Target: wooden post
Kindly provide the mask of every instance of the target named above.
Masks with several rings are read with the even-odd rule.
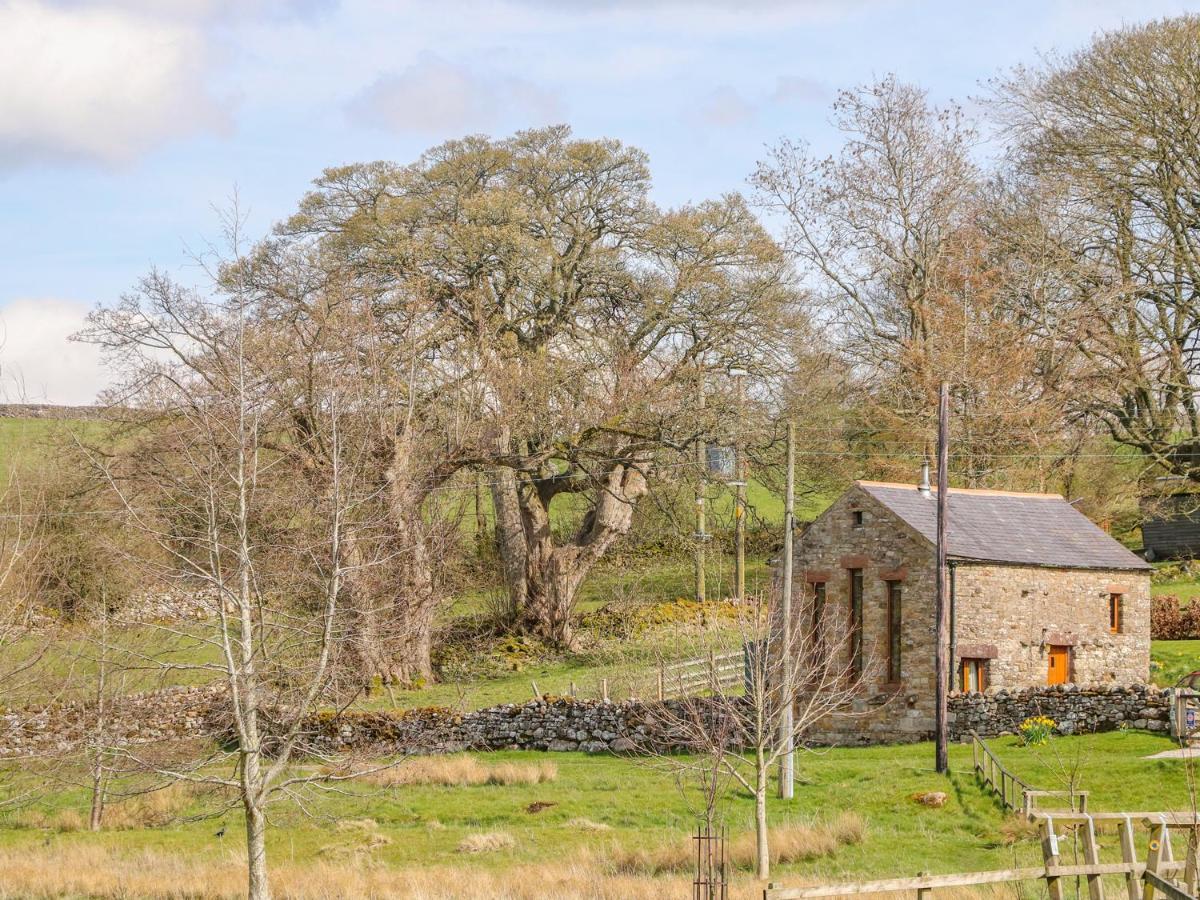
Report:
[[[745,374],[743,369],[735,374],[738,415],[738,426],[735,447],[736,466],[735,473],[735,562],[734,595],[738,602],[745,600],[745,536],[746,482],[748,468],[745,464],[743,451],[744,439],[742,432],[745,420],[744,412]]]
[[[948,774],[948,736],[947,709],[948,673],[947,668],[948,630],[947,578],[946,567],[947,551],[946,542],[948,503],[948,451],[949,385],[944,380],[939,387],[938,421],[938,447],[936,541],[935,664],[936,690],[935,722],[936,732],[935,770],[940,774]]]
[[[602,702],[609,702],[608,680],[606,677],[601,680]]]
[[[575,682],[571,679],[569,686],[569,690],[571,698],[574,699],[576,696],[576,686]]]
[[[1149,846],[1145,870],[1147,874],[1159,874],[1159,866],[1167,852],[1165,848],[1169,841],[1169,835],[1165,822],[1151,826]],[[1150,879],[1144,879],[1143,900],[1154,900],[1155,894],[1155,888]]]
[[[1041,826],[1044,863],[1047,868],[1060,866],[1060,855],[1058,843],[1058,836],[1054,833],[1053,817],[1047,816],[1042,822]],[[1050,900],[1063,900],[1063,890],[1060,878],[1056,876],[1052,877],[1048,875],[1046,881]]]
[[[698,437],[697,444],[698,482],[695,501],[696,505],[695,594],[696,602],[703,604],[706,599],[705,564],[706,519],[705,514],[705,498],[704,494],[707,470],[706,447],[704,440]],[[703,373],[700,374],[698,389],[697,408],[701,412],[705,407],[705,389]],[[705,427],[701,421],[700,428]]]
[[[661,666],[658,671],[658,676],[657,691],[658,699],[660,702],[664,700],[664,685],[665,675],[664,670]]]
[[[1094,822],[1089,816],[1083,826],[1083,842],[1084,862],[1089,865],[1100,865],[1099,848],[1096,838]],[[1104,890],[1101,876],[1094,874],[1087,874],[1087,881],[1090,900],[1104,900]]]
[[[1131,866],[1137,863],[1136,849],[1132,820],[1127,816],[1118,826],[1123,863]],[[1140,900],[1138,884],[1139,880],[1135,872],[1129,871],[1125,877],[1128,900]]]

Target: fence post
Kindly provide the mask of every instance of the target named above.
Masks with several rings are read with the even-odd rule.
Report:
[[[1041,825],[1044,862],[1047,869],[1059,866],[1060,862],[1058,838],[1054,831],[1053,817],[1047,816],[1043,821]],[[1051,900],[1063,900],[1063,890],[1059,876],[1046,876],[1048,893]]]
[[[658,674],[657,695],[660,702],[664,700],[664,687],[665,673],[663,667],[659,667]]]
[[[1136,865],[1137,861],[1134,833],[1131,819],[1127,816],[1118,826],[1122,855],[1122,861],[1126,864],[1131,866]],[[1138,877],[1131,869],[1125,876],[1128,900],[1139,900]]]
[[[1159,864],[1164,858],[1164,845],[1169,839],[1165,822],[1151,826],[1150,838],[1145,871],[1147,875],[1152,874],[1158,874]],[[1143,889],[1143,900],[1154,900],[1155,894],[1155,888],[1150,878],[1145,878]]]
[[[601,682],[602,698],[602,702],[608,702],[609,698],[608,687],[608,679],[603,677]]]
[[[1094,820],[1089,816],[1083,826],[1083,840],[1084,860],[1087,865],[1100,865],[1099,849],[1096,838]],[[1094,874],[1088,874],[1087,879],[1088,890],[1090,900],[1104,900],[1104,890],[1101,876]]]

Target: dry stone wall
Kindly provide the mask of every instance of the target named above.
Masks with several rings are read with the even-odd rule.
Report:
[[[1115,730],[1123,726],[1164,733],[1168,728],[1171,692],[1147,685],[1082,687],[1074,685],[1059,686],[1010,691],[1002,689],[985,693],[953,694],[948,700],[949,726],[952,740],[962,740],[973,730],[983,738],[1015,733],[1022,721],[1032,716],[1045,715],[1054,720],[1062,733],[1086,733]]]
[[[407,711],[311,715],[302,727],[305,750],[318,755],[351,751],[382,755],[502,749],[630,753],[686,750],[682,736],[667,724],[681,714],[680,700],[661,704],[635,700],[612,702],[560,698],[505,705],[464,713],[438,708],[420,708]],[[1164,733],[1168,728],[1170,693],[1153,687],[1108,685],[1090,688],[1072,686],[951,695],[948,706],[951,738],[961,741],[973,730],[985,738],[1015,732],[1024,719],[1034,715],[1050,715],[1065,733],[1113,730],[1124,726]],[[232,733],[222,716],[223,687],[213,686],[174,689],[125,697],[113,705],[105,740],[115,745],[130,746],[197,738],[228,739]],[[95,732],[95,711],[87,704],[64,704],[43,709],[0,713],[0,758],[63,754],[83,750]],[[814,744],[865,744],[885,741],[861,732],[813,734]],[[932,733],[908,732],[904,740],[929,739]]]

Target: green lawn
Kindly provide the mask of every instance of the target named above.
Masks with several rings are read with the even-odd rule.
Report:
[[[372,819],[389,841],[370,853],[375,862],[395,867],[463,863],[455,848],[466,835],[481,831],[508,831],[517,841],[514,849],[473,858],[472,864],[506,866],[560,859],[579,849],[649,846],[686,841],[698,805],[695,791],[678,787],[672,774],[662,764],[608,756],[503,752],[486,755],[485,763],[551,761],[558,766],[558,780],[538,785],[458,787],[414,786],[379,788],[353,784],[345,793],[310,796],[307,816],[281,804],[270,836],[272,852],[297,860],[314,859],[349,839],[335,827],[338,821]],[[829,750],[799,755],[797,796],[791,802],[770,798],[772,822],[824,820],[849,809],[867,823],[867,841],[844,847],[819,860],[782,867],[777,874],[834,879],[1000,868],[1037,861],[1037,841],[1005,816],[994,800],[979,791],[970,772],[971,750],[959,744],[951,748],[951,777],[941,778],[932,771],[933,747],[927,744]],[[1096,810],[1188,808],[1186,780],[1182,762],[1142,760],[1143,756],[1172,746],[1168,739],[1143,733],[1122,732],[1086,737],[1057,738],[1044,750],[1021,749],[1012,738],[995,742],[998,751],[1012,769],[1039,788],[1060,787],[1060,760],[1083,759],[1083,783]],[[102,833],[64,832],[54,837],[62,845],[98,843],[132,852],[150,849],[185,854],[213,851],[215,822],[203,820],[163,827]],[[47,840],[45,828],[11,827],[30,818],[28,811],[0,828],[0,847],[40,846]],[[751,829],[753,811],[751,797],[734,791],[723,813],[733,835]],[[39,810],[52,819],[57,810],[85,808],[85,792],[67,789],[42,802]],[[911,798],[916,792],[944,790],[949,798],[941,810],[920,806]],[[600,837],[567,823],[581,817],[609,827]],[[229,814],[227,841],[240,840],[238,816]],[[194,800],[183,813],[196,816],[213,805]],[[533,803],[553,804],[534,814],[526,810]]]
[[[1190,640],[1168,641],[1152,641],[1151,657],[1152,681],[1162,687],[1172,687],[1185,675],[1200,669],[1200,640]]]

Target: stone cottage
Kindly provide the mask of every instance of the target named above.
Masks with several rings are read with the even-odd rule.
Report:
[[[947,534],[951,691],[970,692],[1064,684],[1101,685],[1145,683],[1149,673],[1150,625],[1149,565],[1097,527],[1060,495],[952,489],[949,496]],[[823,741],[913,740],[931,737],[934,727],[935,680],[934,676],[936,491],[913,485],[858,481],[796,539],[794,557],[793,627],[821,637],[815,644],[865,681],[853,708],[823,724],[811,737]]]

